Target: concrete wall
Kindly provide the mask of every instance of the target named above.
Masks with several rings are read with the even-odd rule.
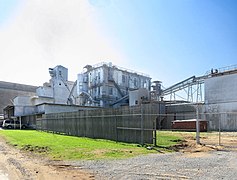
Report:
[[[41,86],[38,88],[36,90],[37,95],[41,97],[48,97],[53,98],[53,89],[50,85],[45,83],[44,86]]]
[[[15,106],[32,106],[33,105],[31,101],[31,96],[18,96],[14,98],[13,101]]]
[[[0,81],[0,114],[3,114],[3,110],[6,106],[11,105],[12,105],[12,100],[17,96],[33,96],[37,93],[35,93],[37,87],[36,86],[32,86],[28,85],[20,84],[15,83],[7,82]]]
[[[149,91],[147,89],[143,88],[140,89],[132,91],[129,91],[129,106],[134,106],[139,105],[143,102],[141,101],[147,101],[151,98],[149,96]]]
[[[237,102],[237,74],[233,74],[231,75],[227,75],[209,78],[205,80],[205,104],[228,103],[235,102]]]
[[[204,112],[208,114],[206,118],[209,122],[209,130],[218,130],[219,126],[219,120],[220,122],[221,128],[222,130],[231,131],[237,131],[237,126],[236,115],[232,114],[237,112],[237,74],[230,74],[232,75],[227,75],[215,77],[211,77],[211,78],[205,80],[205,103]]]
[[[97,109],[99,108],[97,107],[88,107],[84,106],[68,105],[57,104],[53,104],[43,103],[45,104],[41,104],[36,106],[37,108],[37,113],[42,114],[40,113],[45,114],[57,113],[66,112],[76,112],[80,110],[89,110],[98,108]]]
[[[31,115],[35,114],[36,110],[36,107],[34,106],[14,106],[14,116],[24,116]]]

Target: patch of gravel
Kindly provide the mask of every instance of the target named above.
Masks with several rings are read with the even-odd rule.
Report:
[[[22,166],[20,162],[19,163],[16,159],[10,158],[8,158],[7,161],[8,163],[13,165],[17,168],[15,169],[18,169],[23,176],[24,178],[28,180],[29,179],[30,180],[31,178],[30,179],[31,176],[29,172]]]
[[[128,159],[116,160],[78,161],[71,161],[70,164],[74,166],[79,166],[84,169],[87,169],[95,173],[95,179],[119,179],[123,180],[132,179],[140,180],[139,179],[204,179],[237,179],[237,151],[211,151],[203,154],[201,153],[182,153],[156,154],[151,154]]]
[[[0,145],[0,152],[5,152],[6,150],[4,146]]]

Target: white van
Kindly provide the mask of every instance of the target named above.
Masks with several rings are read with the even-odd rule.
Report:
[[[7,119],[3,121],[3,125],[2,126],[3,128],[12,129],[17,129],[18,128],[19,130],[20,126],[20,121],[19,120],[15,120],[15,121],[11,119]],[[25,124],[21,124],[21,129],[23,129],[27,128],[27,125]]]

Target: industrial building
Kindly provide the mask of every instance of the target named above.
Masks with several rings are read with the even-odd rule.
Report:
[[[131,105],[137,105],[144,101],[148,101],[150,97],[149,91],[150,91],[151,78],[147,75],[129,70],[113,65],[110,63],[101,63],[94,66],[87,65],[85,68],[86,72],[78,74],[78,78],[76,82],[68,81],[68,69],[60,65],[53,68],[49,68],[50,80],[39,87],[35,89],[35,93],[31,95],[18,96],[14,97],[12,101],[13,105],[7,106],[4,110],[8,118],[12,118],[19,117],[23,120],[30,116],[36,115],[39,116],[43,114],[57,113],[62,112],[70,112],[88,109],[92,109],[102,107],[109,107],[125,105],[129,105],[129,99],[131,103]],[[129,91],[131,94],[130,99],[129,97]],[[33,123],[32,118],[30,119]]]
[[[205,75],[199,77],[193,76],[170,87],[165,89],[161,91],[161,96],[170,96],[169,102],[166,106],[166,111],[169,115],[163,120],[169,125],[165,128],[171,128],[171,122],[178,120],[185,120],[196,119],[196,112],[198,107],[200,117],[199,115],[200,120],[206,120],[208,124],[208,130],[217,130],[221,129],[227,131],[237,131],[237,83],[237,66],[230,66],[222,68],[208,71]],[[171,98],[177,97],[176,93],[184,90],[186,96],[183,101],[178,102],[176,98],[171,100]]]
[[[116,66],[111,63],[101,63],[93,66],[89,65],[84,66],[85,72],[78,74],[77,85],[77,89],[79,100],[80,105],[91,105],[105,107],[114,107],[124,105],[128,105],[129,97],[129,92],[134,90],[143,89],[143,94],[138,99],[142,98],[148,100],[149,98],[149,94],[151,83],[151,78],[147,75],[130,70]],[[134,100],[138,103],[138,101]]]
[[[42,104],[63,105],[73,104],[73,98],[72,100],[73,94],[72,89],[74,82],[68,81],[68,69],[64,67],[59,65],[54,68],[49,68],[49,73],[51,77],[51,79],[47,82],[43,84],[43,86],[38,87],[34,96],[18,96],[13,99],[14,109],[14,116],[23,116],[42,113],[45,113],[45,109],[41,107],[49,107],[47,106],[42,106]],[[69,111],[66,107],[65,110],[67,109]],[[57,112],[57,110],[54,111]],[[62,109],[64,108],[59,108]]]
[[[35,91],[34,96],[18,96],[13,99],[13,107],[6,109],[11,109],[14,113],[10,115],[17,117],[23,117],[33,115],[37,115],[54,113],[65,112],[72,112],[85,109],[92,108],[94,107],[79,106],[77,102],[77,92],[75,88],[76,86],[76,82],[68,81],[68,69],[60,65],[49,69],[50,78],[49,82],[44,83],[43,86],[38,87]]]
[[[209,115],[205,117],[209,120],[209,130],[217,130],[219,127],[219,120],[220,122],[220,126],[222,130],[231,131],[237,131],[237,113],[236,115],[237,109],[237,68],[236,66],[232,66],[230,67],[220,69],[215,73],[211,73],[211,77],[206,79],[205,80],[205,99],[203,112],[208,113],[208,114]]]
[[[6,106],[3,108],[5,117],[5,119],[11,118],[12,119],[20,119],[24,123],[29,125],[30,127],[35,128],[36,122],[36,118],[41,118],[42,114],[46,114],[64,112],[71,112],[88,109],[92,109],[95,107],[78,106],[76,102],[76,95],[75,82],[68,81],[68,69],[60,65],[53,68],[49,68],[50,79],[49,82],[44,83],[43,86],[33,88],[33,87],[24,86],[33,91],[29,93],[19,93],[11,99],[11,104]],[[18,87],[22,87],[18,85],[14,88]]]
[[[51,77],[51,78],[48,83],[44,83],[44,85],[40,87],[36,90],[37,97],[34,100],[34,104],[37,104],[45,102],[57,104],[68,104],[68,105],[72,104],[76,104],[75,101],[75,95],[76,91],[77,90],[73,89],[74,82],[68,80],[68,69],[60,65],[57,66],[53,68],[49,68],[49,73]]]
[[[68,69],[60,65],[49,69],[50,78],[49,82],[45,83],[40,87],[28,87],[30,91],[26,94],[21,95],[16,97],[12,97],[13,106],[6,105],[5,112],[10,118],[11,116],[24,118],[34,115],[38,115],[63,112],[72,112],[81,110],[85,110],[97,108],[113,108],[123,106],[137,106],[146,103],[157,102],[163,106],[158,109],[162,109],[161,115],[157,119],[157,127],[165,129],[171,129],[172,122],[178,120],[179,122],[183,120],[187,123],[196,119],[196,112],[198,107],[200,115],[200,120],[204,121],[208,121],[207,126],[207,130],[216,130],[221,126],[223,130],[230,131],[237,131],[237,117],[235,114],[237,111],[237,86],[235,82],[237,81],[237,67],[233,66],[216,70],[211,70],[204,75],[199,77],[193,76],[170,87],[161,89],[161,82],[157,81],[151,82],[151,78],[147,75],[113,65],[112,63],[103,63],[92,65],[86,65],[83,72],[78,74],[75,82],[68,80]],[[184,99],[178,99],[177,92],[183,91],[186,96]],[[14,86],[16,91],[21,85]]]
[[[13,99],[18,96],[32,96],[36,95],[36,91],[37,87],[35,86],[20,84],[16,83],[6,82],[0,81],[0,114],[3,114],[3,109],[7,106],[13,105]]]

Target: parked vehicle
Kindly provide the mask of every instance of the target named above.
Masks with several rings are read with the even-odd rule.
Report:
[[[21,125],[21,129],[23,129],[27,128],[27,125],[25,124],[21,124],[19,120],[15,120],[15,121],[11,119],[6,119],[8,120],[4,120],[3,123],[2,127],[4,128],[11,129],[17,129],[18,128],[19,129]]]
[[[0,114],[0,127],[2,127],[3,122],[4,118],[3,114]]]
[[[3,124],[3,120],[0,120],[0,126],[1,128]]]

